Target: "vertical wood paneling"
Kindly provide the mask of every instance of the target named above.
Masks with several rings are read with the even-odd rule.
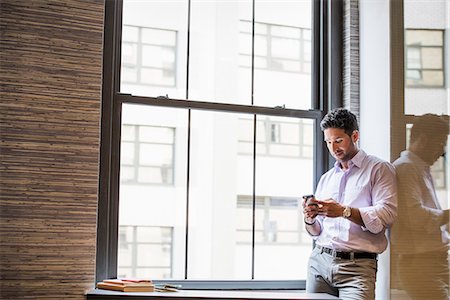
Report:
[[[0,0],[0,151],[1,155],[0,186],[0,299],[84,299],[84,292],[93,286],[95,267],[96,222],[99,158],[99,135],[101,84],[102,42],[104,2],[92,0]]]
[[[344,0],[344,61],[343,98],[344,106],[352,111],[359,119],[360,109],[360,68],[359,45],[359,0]]]

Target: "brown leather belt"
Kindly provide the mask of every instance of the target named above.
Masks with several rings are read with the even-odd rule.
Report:
[[[374,259],[378,258],[376,253],[362,252],[350,252],[338,251],[328,248],[317,245],[316,247],[322,252],[320,253],[326,253],[334,257],[342,259]]]

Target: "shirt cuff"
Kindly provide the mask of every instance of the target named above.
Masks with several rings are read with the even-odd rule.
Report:
[[[364,224],[364,226],[361,226],[362,230],[365,231],[369,231],[372,233],[377,234],[383,231],[384,227],[381,221],[373,207],[365,207],[363,208],[359,208],[360,214]]]

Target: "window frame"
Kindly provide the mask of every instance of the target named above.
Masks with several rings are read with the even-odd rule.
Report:
[[[121,54],[122,0],[105,1],[103,74],[100,155],[96,267],[95,282],[117,277],[118,237],[119,228],[118,221],[119,199],[120,137],[122,104],[130,103],[179,108],[245,113],[252,115],[264,115],[315,119],[314,140],[315,149],[314,154],[315,163],[313,177],[316,184],[322,174],[330,165],[330,157],[323,141],[323,135],[320,129],[320,121],[329,109],[342,106],[342,34],[343,0],[312,0],[313,19],[312,23],[312,95],[311,99],[312,109],[306,110],[272,108],[250,105],[243,105],[162,98],[158,97],[141,97],[119,92],[120,82]],[[175,284],[182,284],[184,289],[304,289],[306,285],[305,280],[253,280],[169,280]]]

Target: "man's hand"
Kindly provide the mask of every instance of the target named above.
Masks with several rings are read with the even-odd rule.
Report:
[[[343,212],[345,207],[334,200],[330,198],[331,199],[319,200],[314,200],[318,205],[318,215],[324,216],[332,218],[341,217],[343,216]],[[352,207],[352,213],[348,220],[361,226],[365,226],[358,208]]]
[[[330,198],[330,199],[321,200],[317,200],[317,198],[315,201],[318,205],[318,212],[317,210],[318,215],[326,216],[331,218],[342,217],[344,208],[344,206],[343,206],[334,200]]]
[[[315,200],[314,196],[310,195],[312,196],[303,197],[303,204],[302,202],[304,216],[308,223],[311,223],[315,218],[318,214],[318,211],[319,207]]]

